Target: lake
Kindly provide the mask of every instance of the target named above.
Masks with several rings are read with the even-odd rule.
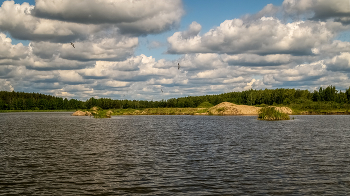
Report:
[[[256,116],[114,116],[109,119],[99,119],[71,116],[71,113],[0,113],[0,195],[16,194],[21,195],[347,195],[350,191],[350,116],[292,116],[296,120],[284,121],[259,121]]]

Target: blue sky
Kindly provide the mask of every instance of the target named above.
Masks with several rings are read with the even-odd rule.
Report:
[[[103,97],[154,100],[193,95],[215,94],[252,89],[277,88],[292,88],[314,90],[321,86],[335,85],[339,89],[349,88],[350,54],[349,32],[350,10],[349,1],[345,0],[261,0],[257,1],[225,0],[216,1],[208,0],[171,0],[128,1],[116,0],[114,5],[104,1],[75,1],[63,0],[58,3],[54,1],[37,0],[39,1],[1,1],[0,14],[0,74],[0,90],[12,91],[37,92],[63,97],[85,100],[91,97]],[[71,47],[70,42],[75,43],[75,48]],[[177,63],[181,64],[181,69],[177,69]]]

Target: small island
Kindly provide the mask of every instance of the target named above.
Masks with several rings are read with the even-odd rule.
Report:
[[[102,110],[102,109],[98,107],[94,107],[89,110],[85,111],[78,110],[71,115],[74,116],[91,116],[89,117],[93,116],[95,118],[111,118],[111,115],[114,113],[110,110]]]
[[[159,108],[133,109],[120,109],[104,110],[98,107],[94,107],[89,110],[83,111],[79,110],[73,113],[72,116],[92,116],[95,118],[111,118],[111,115],[222,115],[234,115],[257,116],[258,114],[260,120],[289,120],[289,115],[287,114],[292,114],[292,110],[287,107],[260,107],[244,105],[239,105],[228,102],[223,102],[215,106],[209,107],[212,105],[208,103],[202,104],[197,108]],[[204,107],[207,106],[207,108]]]
[[[278,108],[274,107],[263,107],[265,108],[261,108],[259,112],[258,119],[261,120],[273,121],[280,120],[290,120],[290,119],[289,115]]]

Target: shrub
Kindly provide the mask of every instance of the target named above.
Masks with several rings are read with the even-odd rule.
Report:
[[[278,111],[278,110],[275,109],[275,107],[263,107],[259,112],[258,119],[261,120],[267,120],[271,121],[276,120],[290,120],[290,119],[289,115]]]
[[[113,113],[112,111],[102,110],[101,108],[95,107],[91,109],[91,113],[94,117],[95,118],[111,118],[111,114]]]

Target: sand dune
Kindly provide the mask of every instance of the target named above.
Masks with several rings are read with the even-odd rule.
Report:
[[[262,108],[260,107],[251,106],[245,105],[238,105],[228,102],[223,102],[221,103],[208,109],[209,113],[213,114],[214,115],[258,115],[259,111]],[[290,108],[286,107],[276,107],[276,109],[283,113],[292,114],[292,110]]]

